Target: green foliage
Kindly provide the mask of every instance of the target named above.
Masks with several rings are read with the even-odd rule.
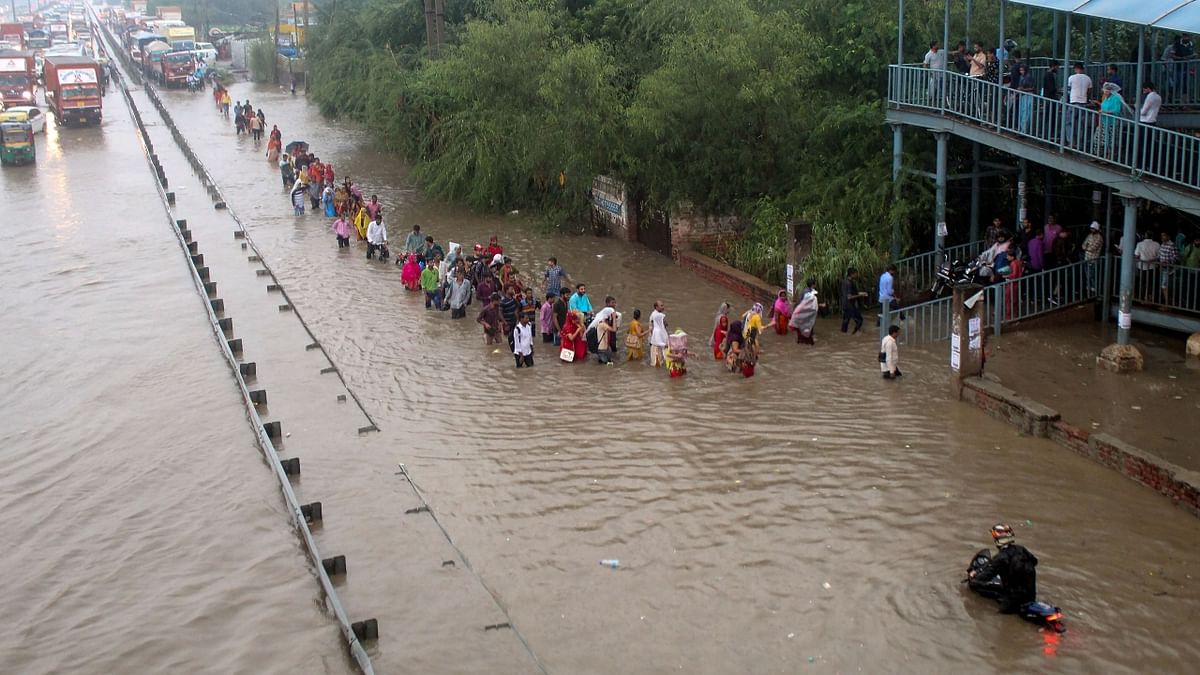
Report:
[[[891,180],[891,137],[882,115],[887,65],[895,59],[896,6],[893,0],[694,0],[678,3],[655,0],[446,0],[446,44],[436,58],[426,50],[424,0],[327,0],[317,4],[321,22],[309,36],[310,95],[325,114],[358,120],[374,131],[382,143],[407,158],[431,194],[491,210],[533,207],[551,215],[560,225],[582,214],[592,175],[603,173],[623,179],[633,192],[661,206],[687,201],[716,213],[748,212],[748,234],[722,257],[751,273],[781,282],[784,252],[782,223],[791,218],[816,222],[813,270],[834,288],[849,261],[871,271],[888,245],[892,223],[930,212],[928,187],[915,180],[895,200]],[[942,6],[934,3],[907,3],[905,44],[921,46],[940,25]],[[927,154],[928,144],[916,139],[905,151]],[[992,0],[978,0],[979,17]]]
[[[247,48],[247,61],[254,81],[261,82],[270,80],[273,76],[275,64],[276,51],[270,37],[264,37],[253,41]]]

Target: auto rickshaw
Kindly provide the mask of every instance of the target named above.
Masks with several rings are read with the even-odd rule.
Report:
[[[0,126],[0,165],[14,165],[36,162],[36,154],[34,136],[31,123],[26,122],[2,122]]]

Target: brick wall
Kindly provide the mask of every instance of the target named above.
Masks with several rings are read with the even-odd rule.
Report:
[[[738,216],[723,216],[707,214],[691,206],[681,206],[670,214],[671,244],[672,257],[678,260],[680,252],[696,249],[723,252],[730,243],[740,238],[744,231],[744,227]]]
[[[686,251],[678,253],[677,260],[680,266],[703,278],[714,282],[736,293],[739,297],[768,304],[773,302],[778,289],[770,286],[761,280],[709,257],[692,251]]]
[[[1007,422],[1032,435],[1046,437],[1078,454],[1113,470],[1171,499],[1175,503],[1194,515],[1200,516],[1200,473],[1189,471],[1104,433],[1093,433],[1063,421],[1056,411],[1021,396],[1013,391],[981,378],[964,379],[961,398],[974,404],[992,416]]]

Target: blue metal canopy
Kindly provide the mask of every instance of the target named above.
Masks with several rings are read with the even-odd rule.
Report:
[[[1088,17],[1117,21],[1152,28],[1181,32],[1200,33],[1200,0],[1010,0],[1013,4],[1065,12]]]

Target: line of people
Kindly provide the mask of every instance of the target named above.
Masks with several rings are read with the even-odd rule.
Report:
[[[415,224],[394,261],[401,267],[400,280],[406,290],[423,293],[426,310],[448,312],[451,320],[465,319],[470,306],[478,301],[477,323],[481,326],[486,345],[508,345],[517,368],[533,366],[535,334],[540,332],[542,344],[558,352],[559,361],[581,364],[593,353],[598,364],[613,366],[623,344],[627,362],[642,362],[649,352],[649,365],[666,369],[673,378],[687,373],[689,335],[679,329],[669,332],[665,303],[656,300],[645,326],[640,309],[634,309],[627,327],[614,297],[608,295],[599,309],[594,309],[586,284],[574,282],[555,257],[548,258],[535,286],[533,278],[519,271],[493,234],[486,247],[476,243],[471,254],[465,254],[460,243],[448,242],[448,251]],[[352,237],[366,243],[366,259],[386,261],[391,257],[383,206],[375,194],[365,201],[360,189],[347,178],[337,186],[332,165],[309,153],[307,143],[290,144],[291,153],[281,153],[281,132],[274,126],[268,143],[267,160],[278,163],[283,187],[289,191],[295,215],[304,215],[306,201],[329,218],[338,249],[350,249]],[[810,279],[793,306],[782,288],[764,319],[765,306],[758,302],[737,318],[730,319],[731,305],[723,302],[717,313],[710,340],[714,359],[723,363],[730,372],[752,377],[761,354],[760,339],[768,323],[780,337],[795,331],[797,343],[815,345],[815,321],[823,309],[814,280]],[[857,333],[863,320],[856,303],[867,295],[856,290],[857,273],[851,269],[843,285],[843,333],[852,319]]]

